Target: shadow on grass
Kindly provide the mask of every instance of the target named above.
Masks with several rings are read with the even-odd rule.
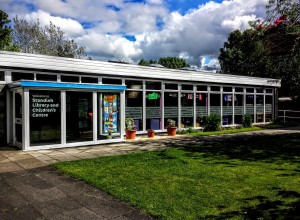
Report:
[[[247,202],[255,201],[257,204],[251,207],[244,207],[239,211],[226,212],[221,214],[217,216],[206,216],[205,219],[229,219],[233,218],[244,219],[299,219],[300,217],[299,212],[300,214],[300,194],[294,191],[290,191],[278,190],[278,196],[280,196],[283,201],[279,200],[271,201],[266,197],[260,196],[244,199],[243,200]],[[287,202],[290,198],[294,201]]]
[[[299,162],[300,150],[300,133],[293,134],[273,135],[240,135],[235,137],[223,136],[187,138],[179,142],[164,143],[168,147],[177,147],[182,149],[187,152],[188,155],[192,157],[197,157],[197,153],[201,153],[201,157],[213,158],[216,157],[225,157],[229,159],[236,159],[250,161],[278,162],[282,161],[289,162]]]

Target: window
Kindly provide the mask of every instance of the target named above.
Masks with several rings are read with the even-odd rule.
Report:
[[[66,139],[67,143],[75,142],[88,141],[93,141],[93,125],[92,92],[79,92],[67,91],[66,94],[66,133],[67,135]]]
[[[165,89],[168,90],[178,90],[178,84],[174,84],[166,83],[165,85]]]
[[[62,75],[61,78],[61,82],[72,82],[79,83],[79,77],[78,76],[74,76]]]
[[[30,145],[32,146],[36,145],[59,144],[61,143],[61,112],[60,91],[50,91],[30,90],[29,94],[30,110]]]
[[[142,81],[132,80],[125,80],[125,83],[127,87],[127,89],[142,89],[143,87],[143,83]]]
[[[232,87],[223,87],[223,92],[232,92]]]
[[[254,93],[254,88],[246,88],[246,92],[249,93]]]
[[[0,71],[0,81],[5,81],[5,72],[4,71]]]
[[[182,84],[182,90],[188,90],[193,91],[193,85]]]
[[[57,75],[40,74],[36,74],[36,80],[45,81],[57,81]]]
[[[81,77],[81,83],[92,83],[97,84],[98,82],[98,78],[96,77]]]
[[[17,72],[13,72],[12,75],[12,81],[18,81],[23,79],[24,80],[34,80],[34,75],[33,73]]]
[[[218,86],[211,86],[211,91],[220,91],[220,87]]]
[[[161,90],[161,82],[151,82],[147,81],[146,84],[146,89],[151,90]]]
[[[243,88],[239,87],[235,87],[235,92],[243,92]]]
[[[197,85],[197,91],[207,91],[207,86],[201,85]]]
[[[106,84],[117,85],[122,85],[122,80],[120,79],[106,78],[102,78],[102,84]]]

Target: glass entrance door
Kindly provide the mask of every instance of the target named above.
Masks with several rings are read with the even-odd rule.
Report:
[[[16,91],[15,93],[14,91],[14,107],[13,105],[14,111],[14,132],[14,145],[18,147],[22,147],[22,116],[23,118],[22,111],[22,96],[20,92]]]

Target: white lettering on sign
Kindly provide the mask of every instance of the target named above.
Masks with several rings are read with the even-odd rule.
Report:
[[[49,114],[47,113],[56,113],[58,108],[60,107],[59,103],[54,103],[54,99],[50,98],[49,95],[32,95],[31,100],[31,117],[43,118],[48,117],[49,117]]]

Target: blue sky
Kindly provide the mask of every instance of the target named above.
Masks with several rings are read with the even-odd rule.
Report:
[[[268,0],[217,0],[213,1],[195,0],[95,0],[0,0],[0,8],[9,14],[10,19],[17,16],[30,22],[39,19],[41,25],[47,25],[51,21],[65,32],[66,37],[74,39],[79,44],[85,46],[89,56],[96,60],[121,60],[136,64],[141,58],[148,59],[156,59],[167,56],[178,56],[185,59],[191,64],[203,69],[211,69],[218,68],[218,60],[219,50],[223,45],[231,31],[238,29],[243,30],[248,27],[248,22],[265,16],[265,6]]]

